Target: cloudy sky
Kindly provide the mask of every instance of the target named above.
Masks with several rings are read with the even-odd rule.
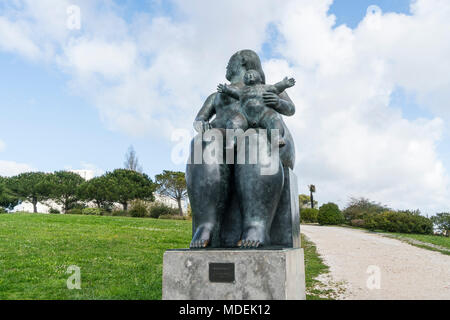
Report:
[[[243,0],[229,1],[183,0],[123,1],[101,0],[1,0],[0,8],[0,175],[11,175],[31,170],[91,169],[98,174],[122,166],[128,145],[134,145],[145,172],[152,176],[165,169],[184,170],[184,165],[174,160],[172,155],[175,145],[171,133],[190,129],[195,116],[205,99],[224,79],[226,62],[235,51],[247,48],[260,53],[269,84],[289,75],[297,78],[297,86],[288,90],[297,107],[296,116],[285,118],[295,138],[300,192],[306,193],[308,183],[317,185],[317,198],[321,203],[332,201],[343,207],[350,197],[363,196],[398,209],[421,209],[425,215],[450,210],[450,0]],[[77,9],[81,12],[80,29],[77,24]]]

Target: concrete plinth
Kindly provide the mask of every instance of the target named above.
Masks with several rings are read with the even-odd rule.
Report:
[[[163,300],[169,300],[305,300],[305,277],[303,249],[293,248],[291,249],[256,250],[171,250],[164,253],[163,278]]]

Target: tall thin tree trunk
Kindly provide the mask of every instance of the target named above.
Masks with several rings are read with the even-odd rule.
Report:
[[[32,202],[33,206],[33,212],[36,213],[37,213],[37,198],[33,198]]]
[[[128,204],[129,203],[126,202],[122,203],[123,207],[123,209],[126,213],[128,210]]]
[[[177,198],[178,205],[180,216],[183,216],[183,212],[181,204],[181,198]]]

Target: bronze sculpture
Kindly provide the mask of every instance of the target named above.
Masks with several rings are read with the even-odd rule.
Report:
[[[291,218],[290,213],[296,202],[288,200],[293,198],[291,189],[293,182],[291,176],[295,158],[294,142],[290,133],[280,115],[291,116],[295,113],[295,106],[284,89],[293,85],[296,81],[287,79],[277,90],[264,90],[262,97],[265,107],[278,113],[276,120],[264,125],[256,121],[247,125],[242,117],[239,121],[233,121],[237,114],[242,113],[242,106],[236,95],[245,88],[244,78],[249,72],[260,77],[260,84],[265,85],[265,77],[258,54],[250,50],[243,50],[234,54],[228,63],[226,77],[231,83],[226,87],[221,88],[228,93],[216,92],[208,97],[196,118],[195,128],[201,134],[211,128],[223,131],[227,129],[240,129],[253,126],[257,129],[265,127],[279,129],[281,134],[279,156],[274,164],[277,169],[275,174],[261,175],[261,163],[224,163],[221,158],[214,164],[202,164],[188,163],[186,173],[188,192],[193,214],[193,237],[190,248],[229,248],[233,247],[256,248],[276,245],[292,247],[299,246],[299,225],[297,226],[298,217]],[[202,148],[211,142],[203,141]],[[192,155],[194,148],[194,140],[191,145]],[[216,157],[224,157],[219,152]],[[209,122],[214,115],[215,119]],[[298,216],[298,205],[296,211]]]

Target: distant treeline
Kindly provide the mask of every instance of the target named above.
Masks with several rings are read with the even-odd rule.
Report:
[[[0,207],[4,210],[11,210],[24,201],[30,202],[33,206],[33,211],[37,213],[37,204],[52,201],[60,205],[65,213],[74,208],[80,207],[89,202],[95,203],[98,209],[111,211],[115,203],[121,204],[125,213],[132,200],[154,201],[154,192],[158,190],[163,194],[177,200],[181,213],[181,200],[185,195],[183,191],[185,184],[184,173],[179,172],[165,171],[161,174],[156,176],[155,183],[147,174],[127,169],[117,169],[87,181],[78,174],[67,171],[58,171],[53,173],[33,172],[23,173],[13,177],[0,177]]]
[[[309,223],[318,223],[322,225],[331,225],[346,224],[351,226],[365,228],[371,230],[377,230],[389,232],[424,234],[432,234],[436,228],[442,234],[449,236],[450,224],[450,213],[438,213],[434,216],[430,218],[421,215],[420,210],[394,210],[387,207],[364,198],[352,198],[345,208],[341,211],[337,205],[330,203],[323,205],[318,209],[304,208],[300,208],[301,221]]]

